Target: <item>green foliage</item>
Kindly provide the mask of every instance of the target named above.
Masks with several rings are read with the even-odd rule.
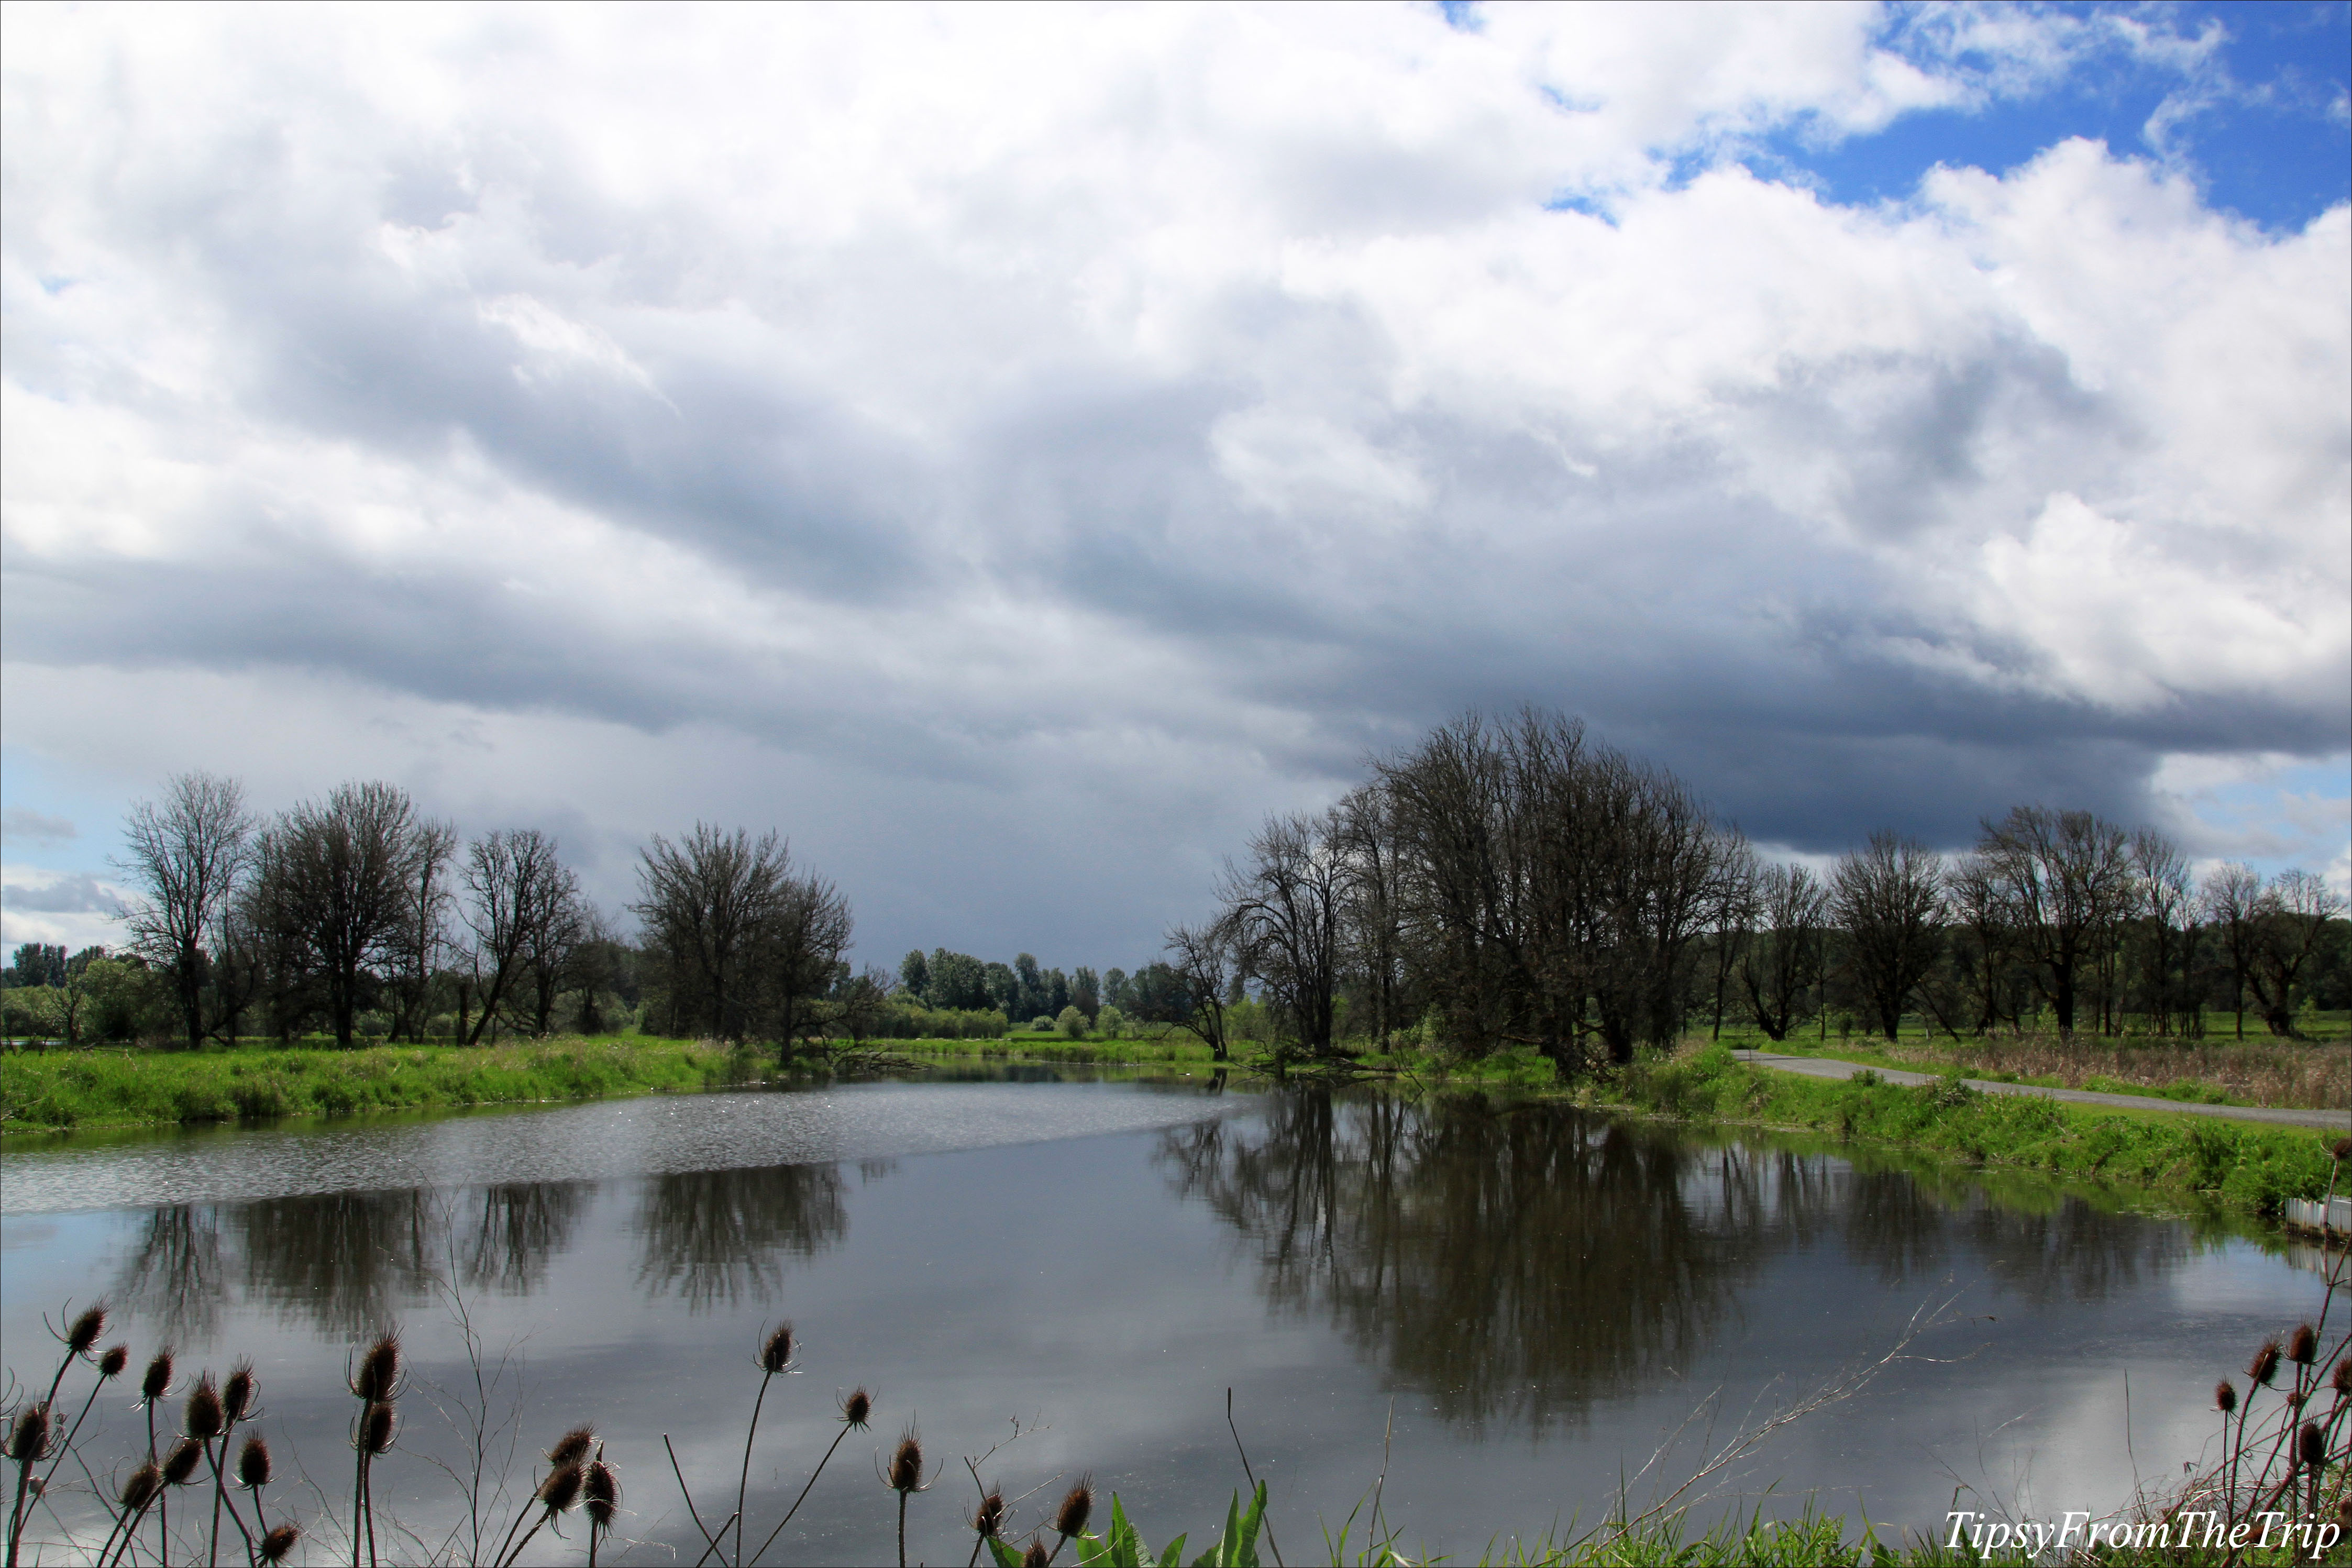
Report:
[[[1054,1021],[1054,1027],[1066,1038],[1075,1040],[1084,1037],[1087,1031],[1086,1016],[1074,1004],[1064,1007]]]
[[[1865,1070],[1844,1081],[1817,1079],[1740,1065],[1720,1046],[1627,1069],[1603,1098],[1662,1115],[1814,1129],[1850,1140],[1890,1143],[1976,1161],[2011,1163],[2076,1177],[2117,1181],[2200,1194],[2255,1216],[2276,1216],[2288,1198],[2316,1198],[2326,1187],[2333,1162],[2326,1141],[2316,1131],[2208,1118],[2192,1119],[2074,1105],[2030,1096],[1983,1093],[1969,1088],[1956,1073],[1918,1089],[1895,1086]]]
[[[1180,1534],[1155,1555],[1125,1515],[1121,1500],[1113,1493],[1108,1528],[1099,1535],[1088,1533],[1076,1537],[1079,1568],[1179,1568],[1189,1535]],[[1259,1568],[1256,1541],[1264,1523],[1266,1500],[1265,1483],[1258,1482],[1247,1510],[1241,1509],[1237,1491],[1231,1499],[1223,1533],[1207,1550],[1190,1560],[1193,1568]],[[1021,1568],[1023,1552],[1001,1540],[989,1540],[989,1552],[1000,1568]]]

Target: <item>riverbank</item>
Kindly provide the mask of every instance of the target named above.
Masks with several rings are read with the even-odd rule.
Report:
[[[410,1045],[353,1048],[247,1045],[194,1052],[115,1048],[0,1055],[0,1131],[55,1132],[74,1129],[256,1121],[288,1116],[434,1110],[507,1103],[563,1101],[729,1087],[757,1079],[772,1065],[763,1058],[704,1043],[625,1038],[562,1039],[476,1047]]]
[[[2317,1131],[2147,1110],[2083,1107],[2034,1097],[1985,1094],[1953,1078],[1912,1089],[1863,1075],[1843,1081],[1807,1078],[1740,1064],[1725,1047],[1707,1047],[1630,1068],[1578,1094],[1586,1104],[1678,1119],[1818,1132],[1843,1140],[1891,1145],[1983,1164],[2005,1164],[2079,1179],[2127,1183],[2190,1202],[2210,1202],[2250,1216],[2276,1221],[2289,1198],[2317,1198],[2326,1190],[2335,1164],[2329,1138]]]

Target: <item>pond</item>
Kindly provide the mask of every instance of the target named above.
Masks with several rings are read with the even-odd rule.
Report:
[[[708,1518],[731,1510],[763,1327],[789,1317],[802,1340],[801,1371],[772,1387],[749,1480],[753,1541],[768,1532],[838,1429],[835,1400],[861,1383],[878,1395],[871,1431],[853,1433],[768,1562],[894,1561],[896,1512],[875,1458],[913,1420],[940,1475],[908,1507],[909,1559],[962,1563],[974,1490],[961,1457],[982,1455],[1032,1523],[1080,1470],[1119,1494],[1149,1541],[1213,1532],[1243,1473],[1225,1405],[1271,1493],[1276,1542],[1294,1562],[1315,1558],[1385,1469],[1381,1507],[1406,1547],[1475,1558],[1494,1536],[1578,1529],[1690,1473],[1705,1450],[1895,1347],[1915,1318],[1934,1320],[1861,1391],[1782,1428],[1698,1509],[1702,1527],[1743,1500],[1784,1515],[1812,1506],[1900,1533],[1939,1534],[1957,1488],[2022,1515],[2110,1510],[2196,1458],[2214,1433],[2210,1390],[2263,1337],[2317,1310],[2319,1279],[2255,1237],[2116,1207],[2059,1188],[1764,1138],[1713,1136],[1543,1105],[1229,1085],[1209,1078],[1095,1082],[1035,1073],[635,1100],[417,1120],[25,1143],[0,1166],[0,1331],[20,1383],[55,1365],[42,1315],[105,1296],[139,1362],[168,1338],[187,1371],[252,1358],[282,1475],[274,1500],[304,1519],[350,1503],[348,1353],[366,1334],[397,1323],[415,1367],[399,1445],[380,1468],[381,1513],[406,1531],[395,1558],[466,1545],[466,1503],[438,1464],[468,1469],[465,1412],[478,1407],[457,1309],[486,1346],[494,1423],[522,1395],[511,1482],[564,1426],[593,1422],[624,1477],[625,1517],[600,1562],[691,1563],[702,1547],[661,1447],[666,1432]],[[135,1365],[101,1403],[100,1475],[139,1432]],[[581,1561],[584,1535],[536,1539],[526,1561]]]

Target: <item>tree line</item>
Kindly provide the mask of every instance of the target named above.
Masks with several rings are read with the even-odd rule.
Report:
[[[1221,1013],[1244,989],[1272,1010],[1287,1048],[1309,1057],[1335,1053],[1344,1035],[1384,1043],[1405,1032],[1478,1057],[1509,1045],[1533,1047],[1566,1075],[1678,1039],[1696,1018],[1718,1035],[1727,1021],[1779,1040],[1840,1010],[1892,1039],[1906,1016],[1953,1035],[2032,1027],[2045,1015],[2057,1030],[2203,1035],[2217,1010],[2288,1037],[2304,1005],[2347,1005],[2345,902],[2308,870],[2267,878],[2232,863],[2196,879],[2179,848],[2155,828],[2117,826],[2088,812],[2022,805],[1985,822],[1972,848],[1950,857],[1894,832],[1876,832],[1827,872],[1766,861],[1675,774],[1594,740],[1577,720],[1529,709],[1504,721],[1472,712],[1370,767],[1370,776],[1325,813],[1271,816],[1222,876],[1213,919],[1170,931],[1167,948],[1192,1026],[1223,1052]]]
[[[289,1040],[315,1029],[350,1047],[365,1019],[388,1040],[425,1041],[430,1032],[470,1046],[499,1034],[543,1036],[562,1026],[601,1033],[616,1009],[631,1010],[662,1032],[790,1045],[818,1027],[819,1004],[844,987],[853,919],[847,901],[828,879],[795,868],[780,837],[698,825],[675,841],[657,835],[639,853],[635,944],[585,897],[555,837],[533,827],[499,828],[467,843],[391,784],[350,783],[265,820],[248,810],[237,781],[196,772],[172,778],[160,800],[137,804],[125,821],[126,952],[20,946],[10,984],[54,989],[60,1034],[82,1034],[76,1009],[133,996],[171,1015],[173,1032],[192,1047],[259,1031]]]

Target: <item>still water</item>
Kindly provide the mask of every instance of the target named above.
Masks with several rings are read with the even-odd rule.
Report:
[[[2021,1514],[2108,1509],[2179,1472],[2210,1438],[2210,1387],[2261,1339],[2317,1309],[2319,1279],[2245,1235],[2111,1208],[2052,1186],[1590,1116],[1561,1107],[1223,1087],[1210,1080],[1083,1082],[929,1081],[644,1100],[495,1114],[12,1146],[0,1163],[0,1331],[19,1383],[52,1366],[42,1315],[105,1296],[141,1360],[168,1339],[188,1370],[253,1358],[282,1475],[275,1501],[306,1519],[349,1490],[347,1353],[362,1336],[397,1323],[415,1367],[399,1447],[379,1469],[383,1513],[408,1529],[396,1557],[441,1551],[466,1511],[436,1459],[464,1468],[472,1376],[455,1306],[487,1347],[494,1422],[520,1407],[513,1477],[566,1426],[593,1421],[624,1476],[625,1519],[600,1562],[691,1563],[700,1549],[660,1443],[667,1432],[708,1519],[731,1510],[762,1327],[789,1317],[803,1342],[800,1372],[772,1388],[750,1479],[753,1541],[767,1533],[836,1430],[835,1398],[860,1383],[879,1395],[872,1431],[853,1434],[768,1561],[891,1561],[896,1513],[874,1458],[913,1420],[941,1472],[909,1508],[909,1560],[962,1563],[972,1489],[961,1455],[1015,1494],[1086,1471],[1124,1500],[1149,1541],[1213,1531],[1241,1474],[1225,1402],[1272,1496],[1276,1542],[1294,1561],[1318,1554],[1387,1466],[1382,1508],[1408,1548],[1476,1557],[1490,1538],[1597,1521],[1625,1485],[1637,1502],[1736,1432],[1891,1348],[1917,1314],[1942,1314],[1859,1394],[1783,1429],[1697,1511],[1703,1525],[1743,1498],[1787,1514],[1811,1503],[1900,1533],[1937,1533],[1957,1488]],[[95,1458],[111,1461],[142,1419],[110,1389]],[[584,1538],[535,1540],[526,1561],[580,1561]]]

